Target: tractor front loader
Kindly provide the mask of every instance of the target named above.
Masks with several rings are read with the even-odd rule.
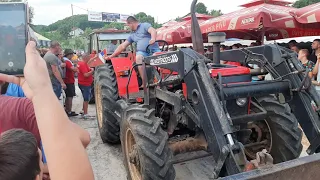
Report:
[[[215,33],[209,34],[209,41],[215,49],[212,61],[202,55],[203,44],[200,32],[195,15],[194,10],[197,0],[193,0],[191,9],[193,33],[193,44],[195,51],[188,48],[183,48],[173,52],[163,52],[144,58],[143,64],[134,64],[119,74],[119,70],[112,67],[120,62],[114,59],[97,68],[95,75],[95,88],[99,129],[103,142],[116,143],[121,141],[124,163],[128,173],[128,179],[137,180],[171,180],[176,177],[174,164],[210,156],[212,157],[214,169],[212,173],[212,178],[241,179],[315,179],[320,175],[320,155],[316,154],[320,149],[320,132],[318,108],[320,104],[319,97],[295,55],[291,51],[276,45],[266,45],[250,48],[226,51],[220,54],[219,45],[225,38],[225,33]],[[271,74],[274,80],[251,82],[252,71],[246,66],[250,63],[258,64],[262,70]],[[298,125],[300,124],[311,144],[307,151],[310,156],[299,158],[302,150],[302,132]],[[135,69],[141,65],[145,70],[143,75],[142,90],[138,84],[139,76]],[[239,62],[244,66],[219,65],[219,59]]]

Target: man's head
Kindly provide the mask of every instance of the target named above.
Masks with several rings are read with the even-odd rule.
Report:
[[[133,31],[137,30],[139,23],[139,21],[133,16],[129,16],[127,19],[127,26]]]
[[[291,50],[297,52],[295,53],[299,53],[300,49],[297,45],[293,45],[295,46],[291,46],[290,50],[291,48]]]
[[[111,40],[111,43],[115,45],[119,42],[116,40]]]
[[[1,133],[0,142],[0,179],[11,180],[18,180],[22,179],[27,180],[42,180],[42,167],[43,169],[42,156],[41,151],[38,149],[37,142],[35,138],[31,133],[21,129],[15,129],[4,132],[2,135]]]
[[[226,50],[226,46],[224,45],[220,45],[220,50],[221,52]]]
[[[58,55],[62,49],[61,48],[60,43],[56,41],[53,41],[50,46],[50,50],[53,54]]]
[[[320,48],[320,39],[315,39],[312,44],[312,49],[315,50],[319,50]]]
[[[67,59],[71,60],[74,54],[74,51],[71,49],[65,49],[64,53],[64,57],[69,58]]]
[[[87,64],[90,59],[90,54],[86,53],[83,53],[82,56],[82,61],[86,62]]]
[[[233,46],[232,44],[232,49],[238,49],[239,47],[239,45],[238,44],[234,44]]]
[[[297,44],[296,40],[290,40],[288,43],[290,50],[292,46],[296,46]]]
[[[303,60],[307,59],[307,58],[309,55],[309,51],[306,49],[301,49],[300,51],[299,49],[298,58],[299,60]]]

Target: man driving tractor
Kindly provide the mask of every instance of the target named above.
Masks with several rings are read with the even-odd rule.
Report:
[[[117,56],[128,47],[128,46],[134,42],[137,44],[136,58],[136,62],[137,64],[141,64],[144,57],[151,56],[153,53],[160,52],[160,49],[158,43],[155,43],[157,35],[156,29],[155,29],[148,23],[140,23],[135,17],[131,16],[130,15],[127,19],[127,24],[133,32],[131,34],[125,42],[124,42],[120,45],[118,47],[112,55],[103,57],[105,60],[109,60]],[[142,75],[143,71],[142,66],[139,66],[139,73],[143,81],[143,79]],[[146,52],[146,49],[149,44],[149,52]]]

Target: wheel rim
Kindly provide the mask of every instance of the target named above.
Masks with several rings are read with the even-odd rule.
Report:
[[[130,174],[132,180],[142,180],[141,170],[141,166],[139,158],[139,155],[136,142],[135,141],[134,137],[130,128],[129,127],[126,131],[125,136],[125,154],[128,167]]]
[[[272,148],[272,133],[269,125],[267,121],[266,120],[260,121],[253,123],[249,123],[247,128],[252,130],[250,137],[245,144],[245,154],[251,159],[256,159],[256,153],[263,150],[264,149],[266,149],[268,153],[270,153]]]
[[[95,94],[96,102],[95,102],[96,104],[98,120],[99,127],[102,128],[103,111],[102,104],[102,96],[101,85],[97,84],[96,83],[95,90]]]

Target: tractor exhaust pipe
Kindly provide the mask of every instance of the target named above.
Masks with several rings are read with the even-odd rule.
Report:
[[[213,43],[213,63],[218,64],[220,64],[220,44],[223,42],[225,42],[226,36],[227,35],[223,32],[213,32],[208,34],[208,43]]]
[[[191,23],[192,39],[193,49],[200,54],[204,55],[204,50],[203,39],[199,24],[195,12],[197,1],[198,0],[193,0],[192,4],[191,5]]]

